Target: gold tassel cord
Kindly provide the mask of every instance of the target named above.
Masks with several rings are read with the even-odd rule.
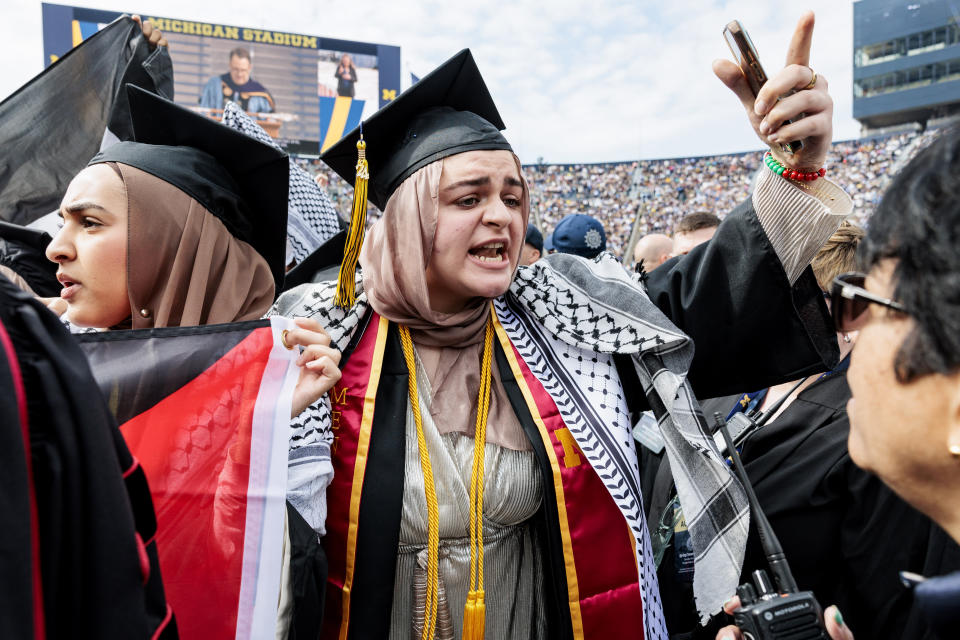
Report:
[[[416,365],[410,333],[407,327],[399,325],[400,338],[405,361],[408,371],[408,393],[416,427],[419,454],[424,481],[428,515],[428,546],[427,591],[421,640],[433,640],[437,621],[439,586],[438,561],[439,537],[439,511],[432,467],[423,429],[416,379]]]
[[[355,304],[356,296],[356,268],[364,237],[367,212],[367,204],[368,182],[370,177],[368,162],[366,158],[366,144],[361,133],[360,138],[357,143],[358,157],[351,219],[344,251],[344,256],[339,272],[334,304],[342,308],[350,308]]]
[[[491,317],[486,326],[481,371],[481,382],[477,406],[474,454],[470,492],[470,544],[471,558],[469,591],[464,611],[462,640],[480,640],[484,639],[485,625],[484,558],[483,525],[484,467],[486,431],[492,380],[493,308],[491,303]]]
[[[481,382],[478,396],[474,454],[470,492],[470,585],[463,618],[463,640],[483,640],[485,631],[485,612],[483,522],[484,468],[485,438],[492,383],[493,321],[495,311],[490,304],[490,318],[486,326],[481,369]],[[427,591],[421,640],[433,640],[437,623],[439,598],[439,511],[432,467],[424,433],[416,379],[416,365],[412,340],[408,328],[401,325],[399,329],[401,344],[408,373],[408,392],[417,432],[418,451],[424,480],[428,525]]]

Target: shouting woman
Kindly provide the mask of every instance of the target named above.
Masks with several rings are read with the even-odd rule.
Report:
[[[753,198],[728,216],[713,241],[670,263],[639,286],[608,253],[591,260],[556,254],[530,267],[517,268],[530,210],[530,193],[519,162],[501,132],[502,122],[469,52],[463,50],[326,152],[324,159],[384,212],[360,250],[358,282],[348,256],[339,283],[306,284],[281,296],[274,311],[317,318],[344,354],[342,375],[327,404],[307,413],[292,435],[290,499],[322,536],[330,564],[323,637],[518,638],[667,637],[644,517],[631,414],[650,405],[655,411],[697,552],[695,595],[703,617],[716,613],[737,581],[747,534],[747,502],[706,434],[692,391],[708,396],[781,382],[835,365],[838,350],[820,291],[806,265],[850,209],[849,198],[828,180],[800,182],[765,169]],[[768,82],[771,95],[807,88],[774,107],[768,118],[783,139],[805,138],[804,151],[779,160],[799,170],[821,165],[830,143],[831,102],[824,83],[811,82],[811,70],[803,63],[791,64]],[[775,355],[751,347],[773,332],[785,347]],[[812,19],[799,26],[797,57],[807,56]],[[356,220],[347,254],[358,251],[362,220]],[[717,73],[740,93],[741,81],[723,67]],[[778,128],[782,120],[806,112],[801,123]],[[750,104],[751,121],[759,132],[764,119]]]

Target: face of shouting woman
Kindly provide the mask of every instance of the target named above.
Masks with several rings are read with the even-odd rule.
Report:
[[[494,298],[505,292],[511,283],[519,258],[527,222],[524,207],[524,186],[513,153],[503,150],[468,152],[444,158],[439,188],[439,212],[432,253],[426,272],[431,307],[437,312],[452,313],[461,310],[477,298]]]
[[[60,208],[63,225],[45,251],[48,259],[58,264],[57,277],[63,286],[61,297],[67,304],[67,320],[79,326],[106,328],[121,323],[130,316],[130,304],[128,299],[126,266],[127,248],[127,198],[123,183],[108,164],[97,164],[84,169],[69,185]]]

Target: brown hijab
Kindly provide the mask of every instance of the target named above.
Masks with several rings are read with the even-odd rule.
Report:
[[[127,276],[133,329],[159,327],[203,325],[257,319],[269,309],[274,297],[274,282],[268,263],[250,245],[234,237],[219,220],[189,195],[153,175],[128,165],[110,163],[118,169],[127,194],[128,229]]]
[[[433,395],[430,412],[440,433],[459,432],[472,436],[475,432],[477,400],[480,383],[480,363],[485,326],[490,314],[490,300],[479,299],[462,310],[451,314],[436,312],[431,308],[426,279],[426,272],[432,252],[439,211],[439,192],[443,163],[441,159],[422,168],[405,180],[389,199],[382,217],[370,229],[359,259],[363,274],[364,290],[372,308],[384,318],[409,327],[419,356],[431,384]],[[511,407],[494,362],[494,377],[487,428],[487,441],[515,450],[530,449],[529,444]],[[524,183],[523,208],[523,230],[529,216],[529,190],[516,159],[519,174]]]

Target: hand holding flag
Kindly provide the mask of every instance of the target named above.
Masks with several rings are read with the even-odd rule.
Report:
[[[294,321],[299,328],[288,331],[283,340],[289,348],[298,345],[304,348],[295,363],[302,368],[294,391],[291,412],[291,418],[295,417],[309,406],[317,401],[339,381],[342,373],[338,367],[342,353],[330,346],[330,338],[318,321],[311,318],[295,318]]]
[[[159,47],[167,47],[169,42],[162,36],[162,32],[154,27],[150,21],[143,22],[139,15],[133,15],[132,20],[141,26],[143,35],[147,42],[151,51]]]

